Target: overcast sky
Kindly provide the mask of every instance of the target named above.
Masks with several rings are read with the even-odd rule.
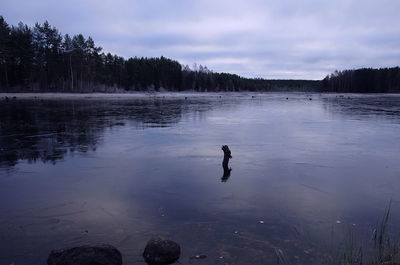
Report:
[[[82,33],[86,36],[92,36],[97,45],[102,46],[104,51],[118,54],[127,58],[135,56],[165,56],[191,66],[195,63],[205,65],[214,71],[235,73],[247,77],[298,79],[321,79],[334,70],[349,69],[363,67],[387,67],[400,65],[400,0],[239,0],[78,0],[0,0],[0,12],[9,24],[16,24],[20,21],[29,25],[47,20],[63,33],[75,34]]]

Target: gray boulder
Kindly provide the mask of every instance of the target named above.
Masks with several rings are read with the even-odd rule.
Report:
[[[95,245],[89,245],[67,248],[52,250],[49,256],[47,261],[48,265],[122,265],[122,257],[120,252],[114,247],[110,245],[106,244],[97,244]]]
[[[152,265],[164,265],[171,264],[175,262],[179,259],[181,250],[179,244],[173,241],[160,237],[156,238],[150,239],[146,246],[144,251],[143,256],[147,264]]]

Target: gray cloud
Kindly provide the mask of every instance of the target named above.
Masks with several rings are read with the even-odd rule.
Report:
[[[98,45],[102,46],[106,52],[116,53],[125,57],[138,56],[166,56],[190,65],[194,63],[203,64],[216,71],[230,72],[249,77],[284,78],[304,78],[319,79],[337,69],[350,69],[360,67],[379,67],[399,65],[400,55],[400,19],[397,13],[400,8],[400,0],[337,0],[333,1],[317,0],[240,0],[234,1],[222,0],[218,1],[204,0],[193,1],[181,0],[107,0],[103,1],[83,0],[60,1],[56,0],[14,0],[2,3],[2,14],[10,24],[16,24],[21,21],[30,25],[47,20],[64,33],[74,34],[81,33],[92,36]]]

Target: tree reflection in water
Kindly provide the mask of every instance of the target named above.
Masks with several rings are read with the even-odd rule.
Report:
[[[168,127],[179,122],[183,114],[193,111],[201,112],[211,108],[205,101],[198,100],[194,103],[188,100],[174,99],[165,100],[161,99],[97,100],[92,99],[64,100],[59,99],[41,100],[14,99],[9,101],[4,100],[0,106],[0,166],[5,168],[15,166],[19,160],[25,160],[31,163],[38,161],[55,163],[63,158],[67,153],[94,151],[102,140],[102,135],[105,129],[115,126],[123,126],[127,122],[133,123],[139,129],[151,127]]]

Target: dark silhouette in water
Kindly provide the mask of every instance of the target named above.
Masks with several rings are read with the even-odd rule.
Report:
[[[231,158],[232,158],[230,149],[229,148],[227,145],[223,145],[222,148],[221,148],[224,153],[224,156],[223,160],[222,165],[224,171],[223,175],[221,179],[222,182],[226,182],[229,179],[231,172],[232,169],[228,167],[230,157]]]

